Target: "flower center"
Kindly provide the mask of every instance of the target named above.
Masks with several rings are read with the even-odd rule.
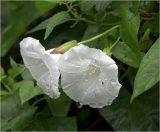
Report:
[[[90,63],[88,67],[88,69],[89,75],[94,75],[92,74],[96,75],[99,75],[101,72],[100,67],[95,64]]]

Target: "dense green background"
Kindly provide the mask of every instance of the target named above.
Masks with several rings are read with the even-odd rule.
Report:
[[[1,89],[0,93],[1,105],[1,130],[25,130],[52,131],[65,130],[71,131],[83,130],[87,131],[96,130],[126,130],[131,131],[135,130],[144,131],[159,131],[159,75],[159,54],[160,48],[159,29],[159,1],[139,1],[125,2],[107,0],[105,1],[70,1],[66,2],[62,1],[57,2],[55,1],[4,1],[1,2],[1,58]],[[119,96],[115,100],[111,106],[107,106],[101,109],[94,109],[87,106],[80,108],[78,104],[70,99],[63,93],[59,99],[54,100],[43,94],[43,91],[38,87],[28,71],[23,64],[22,59],[20,54],[19,43],[23,38],[29,36],[40,40],[40,41],[46,49],[56,47],[70,40],[76,40],[78,41],[85,40],[109,29],[116,25],[120,25],[120,27],[106,35],[88,44],[89,46],[103,50],[107,54],[111,55],[116,62],[119,68],[119,80],[122,85]],[[118,40],[116,46],[113,44]]]

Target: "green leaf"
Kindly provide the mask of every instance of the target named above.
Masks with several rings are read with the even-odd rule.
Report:
[[[42,14],[42,15],[49,10],[55,8],[58,4],[59,3],[52,1],[54,2],[48,1],[35,1],[35,5],[40,14]]]
[[[138,32],[140,24],[139,14],[138,13],[134,14],[131,12],[130,11],[128,5],[129,7],[128,2],[123,2],[122,4],[121,2],[120,9],[121,22],[120,27],[120,34],[123,41],[137,54],[137,58],[139,59],[140,57],[140,53],[138,43]]]
[[[21,80],[23,81],[16,82],[13,84],[13,88],[16,90],[20,88],[25,82],[26,84],[26,81],[25,80]]]
[[[13,66],[17,65],[17,64],[13,58],[11,56],[10,58],[10,62],[11,66]]]
[[[51,117],[49,118],[39,117],[36,119],[35,120],[27,130],[31,131],[35,130],[42,131],[76,131],[77,129],[76,118],[74,117]]]
[[[146,31],[149,27],[151,33],[158,34],[159,32],[159,16],[158,11],[153,17],[153,18],[144,22],[142,27],[142,31]],[[158,35],[157,34],[157,36],[158,36]]]
[[[95,3],[95,7],[98,12],[105,11],[105,10],[109,5],[112,1],[110,0],[106,0],[108,1],[95,1],[96,5]]]
[[[47,102],[51,111],[52,115],[55,116],[67,116],[67,114],[69,111],[69,110],[71,103],[71,99],[62,92],[61,91],[61,95],[58,99],[54,100],[50,98],[47,96]]]
[[[13,78],[9,76],[5,76],[7,77],[3,78],[3,80],[1,81],[5,88],[9,90],[9,92],[12,88],[13,89],[14,82],[15,82]]]
[[[88,27],[86,29],[82,38],[82,40],[86,40],[98,34],[99,32],[99,27],[96,25],[88,25]],[[89,48],[90,47],[96,47],[98,44],[98,39],[96,40],[88,43]]]
[[[128,92],[124,89],[122,87],[119,96],[113,103],[111,106],[103,107],[105,108],[100,109],[100,112],[101,114],[104,118],[112,127],[115,131],[158,131],[159,127],[159,121],[158,117],[159,113],[158,107],[159,105],[158,100],[159,96],[158,87],[156,88],[151,90],[141,96],[131,104],[130,103],[130,96]]]
[[[24,73],[23,71],[21,75],[24,80],[33,80],[33,78],[31,74],[27,68],[24,70]]]
[[[53,47],[53,43],[55,48],[56,47],[60,45],[57,45],[65,42],[66,42],[67,39],[67,41],[71,40],[75,40],[80,41],[85,28],[85,27],[80,26],[82,25],[78,25],[74,28],[70,28],[59,33],[59,34],[53,36],[55,37],[52,37],[50,41],[46,42],[46,45],[50,47]]]
[[[67,13],[69,12],[63,11],[60,12],[52,16],[49,20],[47,24],[45,35],[44,39],[48,39],[47,38],[55,27],[70,20],[70,15]]]
[[[39,24],[29,31],[28,30],[27,35],[28,33],[32,33],[46,28],[47,26],[47,22],[48,24],[49,19],[47,19],[43,21]]]
[[[119,60],[124,63],[135,68],[138,68],[140,63],[139,60],[138,58],[137,60],[137,57],[135,53],[136,52],[132,52],[134,51],[127,45],[123,42],[119,42],[116,46],[112,51],[114,56]]]
[[[7,71],[9,76],[13,78],[13,79],[23,72],[24,72],[25,68],[25,66],[21,64],[17,64],[10,56],[10,60],[11,68]]]
[[[6,76],[3,68],[0,64],[0,76],[1,74],[0,79],[0,83]]]
[[[10,10],[10,14],[11,16],[9,18],[7,27],[2,31],[2,35],[1,56],[5,56],[14,44],[18,44],[19,43],[15,41],[17,41],[19,36],[25,32],[26,28],[31,22],[37,18],[38,18],[39,14],[36,9],[33,1],[29,1],[27,2],[23,1],[19,1],[11,2],[7,1],[6,4],[11,6],[15,6],[13,10],[9,9],[7,10]],[[5,7],[7,8],[7,6]]]
[[[25,102],[38,95],[43,94],[43,92],[40,87],[36,86],[35,88],[34,86],[34,82],[32,81],[25,81],[19,89],[19,93],[22,105],[24,102]]]
[[[160,43],[160,37],[153,45],[150,49],[146,54],[143,59],[140,65],[140,67],[137,74],[135,78],[134,85],[134,90],[131,101],[133,101],[133,99],[141,94],[146,91],[153,87],[160,79],[159,76],[159,64],[160,60],[159,59]]]
[[[0,74],[1,76],[5,75],[5,73],[3,68],[0,64]]]
[[[5,95],[1,95],[0,97],[1,107],[0,111],[1,109],[0,113],[1,115],[1,119],[7,121],[11,119],[17,115],[20,111],[21,106],[19,97],[17,93],[12,93],[14,94]]]
[[[150,29],[148,28],[140,39],[139,43],[141,50],[141,51],[145,52],[150,48],[152,43],[150,39]]]
[[[100,42],[105,44],[105,48],[109,48],[107,49],[111,48],[116,41],[120,35],[119,34],[119,28],[116,29],[112,31],[106,35],[102,37],[101,36]]]
[[[25,66],[21,64],[16,64],[18,65],[15,65],[8,70],[8,75],[13,78],[13,79],[19,75],[23,72],[24,72],[25,68]]]
[[[88,1],[81,1],[81,6],[80,4],[81,11],[87,14],[95,5],[96,4],[95,1],[90,0]]]
[[[14,131],[15,131],[19,130],[17,131],[22,130],[27,126],[28,126],[28,125],[32,120],[33,116],[37,109],[37,108],[32,106],[32,107],[25,108],[21,113],[14,118],[7,123],[9,124],[6,124],[5,129],[6,131],[6,129],[10,129]]]

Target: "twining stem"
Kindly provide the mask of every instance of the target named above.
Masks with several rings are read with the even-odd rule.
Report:
[[[41,98],[35,101],[32,105],[35,106],[37,103],[42,102],[40,101],[47,99],[44,97]]]
[[[114,43],[109,49],[111,51],[118,43],[120,39],[120,37],[118,37],[118,38]]]
[[[120,27],[120,25],[117,25],[108,30],[98,35],[87,40],[85,40],[80,42],[79,41],[77,45],[84,44],[95,40],[107,34],[113,30]]]
[[[90,39],[79,42],[78,42],[75,40],[70,41],[65,43],[58,47],[59,54],[60,53],[64,53],[70,49],[71,48],[78,45],[87,43],[95,40],[107,34],[115,29],[120,27],[120,25],[117,25],[113,27],[102,33],[91,38]],[[119,37],[110,49],[111,50],[118,42],[120,38]]]
[[[71,20],[76,21],[78,20],[81,21],[92,24],[96,24],[96,22],[89,20],[88,20],[84,18],[80,18],[76,19],[77,18],[73,18],[69,20],[73,21]]]

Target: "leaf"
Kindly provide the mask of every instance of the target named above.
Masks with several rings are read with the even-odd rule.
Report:
[[[6,76],[3,68],[0,64],[0,76],[1,74],[0,79],[0,83]]]
[[[140,39],[139,43],[141,50],[145,52],[150,48],[152,43],[150,39],[150,32],[149,28],[148,28]]]
[[[15,131],[19,130],[17,131],[22,130],[27,126],[28,126],[28,125],[32,120],[33,116],[37,109],[37,108],[32,106],[32,107],[25,108],[21,113],[14,118],[8,122],[9,123],[5,126],[5,130],[7,129],[11,129],[11,130]]]
[[[5,75],[5,73],[3,68],[0,64],[0,72],[1,76]]]
[[[49,19],[47,19],[43,21],[39,24],[29,31],[28,30],[27,35],[28,33],[32,33],[46,28],[47,26],[47,22],[48,24]]]
[[[34,82],[32,81],[25,81],[19,89],[19,93],[22,105],[24,102],[25,102],[38,95],[43,94],[43,92],[40,87],[36,86],[35,88],[34,86]]]
[[[132,11],[135,15],[136,14],[139,12],[140,6],[140,0],[136,0],[138,1],[132,1],[131,3],[132,7]]]
[[[95,1],[90,0],[88,1],[81,1],[81,3],[80,7],[81,11],[87,14],[95,5],[96,4]]]
[[[21,64],[17,64],[10,56],[10,60],[11,68],[7,71],[9,76],[13,78],[13,79],[23,72],[25,70],[25,66]]]
[[[123,88],[122,87],[119,96],[113,103],[111,106],[108,106],[104,108],[100,109],[100,113],[108,123],[112,126],[115,131],[158,131],[159,129],[159,121],[158,117],[159,113],[158,108],[158,100],[159,96],[158,87],[156,88],[151,90],[141,96],[131,104],[130,103],[130,96],[128,92]]]
[[[149,28],[151,33],[158,34],[159,32],[158,28],[159,30],[159,16],[158,11],[153,17],[151,20],[145,21],[142,27],[142,31],[144,31],[148,29]],[[158,35],[157,34],[157,36],[158,36]]]
[[[16,91],[18,89],[25,83],[27,82],[24,80],[18,82],[14,82],[13,87]]]
[[[7,0],[6,4],[13,6],[15,6],[14,9],[10,10],[11,14],[10,12],[11,17],[10,15],[8,22],[8,26],[2,31],[2,35],[1,56],[5,56],[11,48],[15,42],[17,44],[16,42],[19,36],[25,32],[26,28],[31,22],[37,18],[38,18],[39,14],[35,8],[34,6],[34,2],[32,1],[24,2],[26,1],[12,2],[8,2]]]
[[[84,108],[81,109],[81,110],[76,113],[77,123],[78,121],[78,127],[82,130],[86,130],[86,129],[91,122],[90,121],[90,117],[92,117],[92,113],[91,112],[92,110]]]
[[[76,40],[80,41],[83,33],[84,32],[84,28],[86,28],[81,26],[82,25],[78,25],[74,28],[71,28],[63,31],[60,33],[56,35],[53,36],[55,37],[52,37],[50,41],[46,42],[46,45],[49,45],[49,47],[53,47],[53,43],[54,45],[54,47],[60,46],[58,45],[71,40]]]
[[[105,43],[105,48],[111,48],[119,36],[119,28],[116,29],[112,31],[106,35],[102,37],[101,37],[100,41],[101,43]]]
[[[48,39],[47,38],[55,27],[70,20],[70,15],[67,13],[69,12],[63,11],[60,12],[52,16],[49,20],[47,24],[45,35],[44,39]]]
[[[116,46],[112,51],[114,56],[119,60],[126,64],[135,68],[138,68],[140,63],[139,60],[138,58],[137,60],[137,57],[135,53],[136,52],[133,52],[131,48],[123,42],[119,42]]]
[[[52,117],[48,118],[40,117],[40,118],[38,117],[31,125],[27,130],[31,131],[35,130],[42,131],[76,131],[77,129],[76,118],[74,117]]]
[[[1,110],[0,115],[1,113],[1,119],[7,121],[11,119],[17,115],[20,111],[21,106],[19,97],[17,93],[12,93],[14,94],[5,95],[1,95],[0,98],[1,106]]]
[[[104,47],[102,49],[104,53],[110,56],[112,55],[112,51],[111,51],[119,41],[120,37],[119,36],[119,28],[116,29],[112,31],[107,35],[101,38],[100,37],[100,42],[99,42],[101,46],[104,45]]]
[[[21,75],[24,80],[33,80],[33,76],[32,78],[31,74],[27,68],[24,70],[24,73],[23,71]]]
[[[159,60],[160,43],[160,37],[153,45],[143,58],[142,63],[141,61],[140,67],[137,74],[135,78],[134,85],[134,90],[131,101],[144,92],[150,89],[151,88],[160,80],[159,75],[159,64],[160,58]]]
[[[11,56],[10,58],[10,62],[11,66],[13,66],[17,65],[17,64],[13,58]]]
[[[71,100],[71,99],[62,92],[61,91],[61,95],[58,99],[54,100],[50,98],[47,96],[47,102],[53,116],[67,116],[67,114],[69,111],[70,106],[72,101]]]
[[[24,72],[25,68],[25,66],[21,64],[16,64],[18,65],[15,65],[12,67],[7,71],[9,76],[13,78],[13,79],[19,75],[23,72]]]
[[[138,32],[140,24],[139,14],[138,13],[136,14],[131,13],[128,6],[128,2],[123,2],[122,4],[121,2],[120,9],[121,22],[120,27],[120,34],[123,41],[134,51],[137,56],[138,60],[140,57],[140,53],[138,43]]]
[[[109,5],[112,1],[110,0],[106,0],[108,1],[94,1],[96,2],[95,7],[98,12],[105,11],[105,10]]]
[[[9,76],[7,76],[4,78],[3,79],[1,82],[4,86],[6,89],[10,91],[12,89],[13,89],[14,82],[15,82],[13,78]]]
[[[82,40],[86,40],[98,34],[99,32],[99,27],[96,25],[88,25],[88,27],[86,29],[82,38]],[[98,40],[96,40],[88,43],[89,47],[96,47],[98,44]]]
[[[42,14],[42,15],[49,10],[54,8],[59,4],[57,2],[53,1],[54,2],[48,1],[35,1],[35,5],[40,14]]]

